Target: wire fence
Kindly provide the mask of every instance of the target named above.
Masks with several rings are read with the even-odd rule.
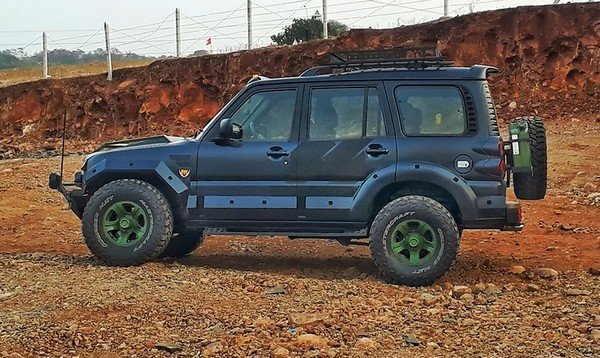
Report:
[[[323,0],[251,0],[252,10],[252,40],[248,44],[248,0],[239,0],[239,6],[229,10],[194,14],[181,10],[179,23],[180,57],[206,52],[222,53],[272,45],[271,36],[280,32],[296,18],[308,19],[323,11]],[[520,5],[543,5],[557,2],[550,0],[531,0],[527,1],[503,0],[456,0],[452,1],[432,0],[327,0],[327,13],[329,21],[335,20],[352,28],[389,28],[426,22],[445,16],[455,16],[477,11],[491,10]],[[41,32],[45,31],[48,40],[47,47],[49,51],[58,49],[77,50],[84,52],[106,52],[106,43],[104,25],[99,23],[98,26],[86,29],[3,30],[0,27],[0,49],[17,49],[19,54],[24,55],[41,51],[43,38]],[[176,30],[176,12],[174,11],[156,21],[127,27],[110,27],[111,51],[124,54],[131,53],[154,57],[177,57]],[[21,42],[10,40],[14,38],[31,40]]]

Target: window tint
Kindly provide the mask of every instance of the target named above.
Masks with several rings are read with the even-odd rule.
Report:
[[[244,103],[231,117],[233,122],[241,126],[243,131],[242,141],[286,141],[290,139],[295,108],[296,100],[296,90],[286,90],[282,91],[260,92],[250,96]]]
[[[459,135],[465,133],[466,123],[466,119],[462,96],[458,88],[450,86],[401,86],[396,88],[395,93],[396,99],[400,111],[402,126],[404,133],[408,135]]]
[[[386,131],[378,95],[376,88],[331,88],[329,89],[314,89],[311,93],[310,108],[309,139],[314,140],[328,140],[360,138],[364,136],[372,136],[385,135]]]

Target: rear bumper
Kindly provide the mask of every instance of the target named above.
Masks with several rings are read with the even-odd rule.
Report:
[[[82,218],[83,212],[83,208],[85,205],[86,199],[86,195],[84,191],[83,184],[75,182],[71,183],[63,183],[61,175],[57,173],[51,173],[49,177],[49,187],[60,192],[64,196],[68,203],[71,210],[80,218]]]

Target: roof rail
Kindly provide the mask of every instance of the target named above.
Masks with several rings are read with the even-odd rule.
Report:
[[[337,73],[353,71],[363,69],[386,68],[396,68],[423,69],[433,67],[448,67],[453,65],[452,61],[445,60],[437,47],[408,47],[373,51],[329,52],[330,64],[313,67],[307,70],[300,75],[304,77],[316,75],[330,73]]]

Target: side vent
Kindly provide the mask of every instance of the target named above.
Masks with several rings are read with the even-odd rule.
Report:
[[[499,128],[493,100],[487,82],[484,82],[483,87],[483,91],[485,96],[487,108],[490,120],[490,134],[494,136],[499,136]]]
[[[460,87],[464,98],[465,99],[467,123],[467,129],[466,134],[472,136],[476,134],[478,127],[478,120],[474,102],[472,96],[469,91],[464,87]]]

